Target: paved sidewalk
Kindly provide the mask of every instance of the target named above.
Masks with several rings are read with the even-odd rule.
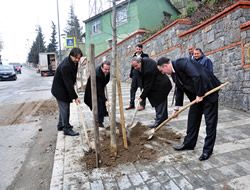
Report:
[[[51,190],[59,190],[84,189],[99,190],[104,189],[108,190],[113,189],[151,189],[155,190],[160,189],[181,189],[185,190],[194,189],[228,189],[246,190],[250,188],[250,115],[244,112],[228,109],[220,106],[216,145],[213,154],[209,160],[201,162],[198,159],[202,151],[203,142],[206,133],[203,120],[199,135],[199,139],[195,150],[191,151],[176,152],[171,147],[163,149],[159,144],[151,144],[155,149],[159,151],[161,156],[155,162],[143,161],[121,165],[108,171],[104,168],[88,171],[85,166],[80,160],[84,155],[84,150],[87,150],[86,140],[84,138],[84,133],[81,120],[79,116],[80,112],[84,114],[84,120],[85,127],[92,128],[92,115],[88,108],[83,104],[78,107],[72,104],[71,111],[71,124],[78,127],[74,128],[82,134],[78,137],[74,137],[64,136],[62,132],[58,132],[57,144],[54,161],[53,173],[50,186]],[[154,110],[147,101],[147,106],[145,110],[137,113],[136,121],[140,121],[144,124],[148,124],[153,121],[154,115]],[[178,120],[171,121],[170,128],[180,133],[184,136],[186,128],[187,110],[179,116]],[[124,106],[127,106],[129,101],[129,84],[122,84]],[[133,111],[125,111],[125,116],[128,122],[134,112]],[[169,105],[171,105],[172,95],[169,95]],[[173,108],[169,106],[169,113],[171,113]]]

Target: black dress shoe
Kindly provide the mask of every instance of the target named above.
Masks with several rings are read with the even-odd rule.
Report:
[[[98,123],[98,125],[97,123],[98,127],[103,128],[105,128],[103,124],[104,123]]]
[[[80,133],[76,132],[71,128],[64,128],[63,131],[64,131],[64,135],[73,136],[78,136],[79,134]]]
[[[184,144],[181,144],[173,146],[174,150],[178,151],[187,150],[194,150],[194,148],[192,147],[188,147],[188,146]]]
[[[209,157],[212,155],[208,153],[202,153],[202,154],[199,158],[200,161],[203,161],[209,159]]]
[[[125,110],[136,109],[134,108],[136,107],[131,105],[126,108],[125,109]]]
[[[57,130],[60,131],[62,131],[64,127],[62,126],[57,126]]]

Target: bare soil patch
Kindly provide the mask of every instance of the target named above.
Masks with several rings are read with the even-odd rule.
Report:
[[[121,135],[117,135],[117,145],[118,153],[117,157],[112,156],[110,152],[110,140],[109,135],[100,138],[101,148],[100,154],[101,156],[101,162],[100,167],[114,167],[120,164],[133,163],[139,160],[156,160],[158,157],[160,152],[151,145],[153,144],[159,144],[163,149],[167,148],[172,147],[170,141],[178,142],[182,136],[175,132],[170,129],[164,128],[158,131],[154,138],[148,142],[147,137],[144,133],[149,127],[139,124],[134,128],[132,130],[130,136],[129,142],[129,146],[128,151],[124,148]],[[93,149],[93,151],[86,153],[84,157],[80,161],[86,163],[86,167],[91,170],[96,167],[95,152]]]

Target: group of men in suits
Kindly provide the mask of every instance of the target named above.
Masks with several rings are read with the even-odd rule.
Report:
[[[167,98],[170,91],[171,91],[172,85],[168,77],[171,76],[176,87],[175,98],[175,107],[173,116],[176,117],[180,107],[183,106],[184,94],[187,96],[190,101],[195,100],[196,104],[192,105],[189,110],[186,135],[182,144],[174,146],[175,151],[192,150],[195,148],[197,142],[202,116],[204,113],[206,126],[206,136],[203,148],[203,152],[199,158],[200,161],[207,160],[213,152],[216,136],[216,132],[218,117],[218,91],[204,98],[205,93],[214,88],[220,85],[220,81],[216,78],[211,69],[211,65],[198,62],[196,58],[187,57],[178,59],[174,61],[162,56],[157,62],[150,58],[146,57],[143,58],[139,57],[134,57],[131,62],[131,66],[138,71],[142,80],[142,86],[143,90],[139,98],[140,101],[145,100],[147,98],[156,112],[155,124],[149,126],[150,128],[154,128],[161,124],[164,120],[168,118],[167,107]],[[196,48],[195,50],[198,51],[204,55],[201,50]]]

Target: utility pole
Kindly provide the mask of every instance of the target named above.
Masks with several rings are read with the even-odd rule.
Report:
[[[63,61],[62,60],[61,49],[61,38],[60,40],[61,36],[60,31],[60,26],[59,11],[59,7],[58,0],[57,1],[57,13],[58,27],[58,33],[59,47],[59,62]]]
[[[116,133],[116,88],[117,80],[116,76],[117,58],[117,43],[116,24],[116,0],[112,0],[112,58],[111,69],[112,87],[112,96],[111,117],[110,125],[111,149],[111,154],[114,154],[112,155],[117,156],[117,152]]]

